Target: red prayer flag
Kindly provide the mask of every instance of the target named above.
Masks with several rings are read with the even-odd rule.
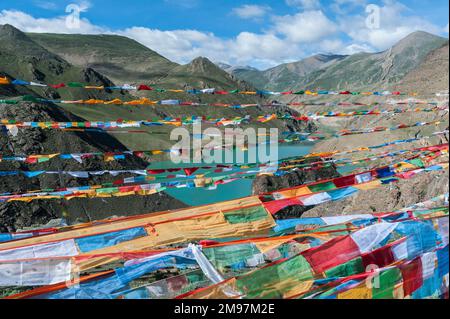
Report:
[[[153,89],[150,87],[146,85],[141,84],[140,86],[139,84],[138,91],[144,90],[148,91],[152,91]]]
[[[422,264],[420,258],[416,258],[415,260],[399,266],[402,274],[403,280],[403,287],[405,296],[409,296],[415,291],[420,288],[423,284]]]
[[[150,174],[161,174],[165,172],[167,170],[163,169],[158,169],[154,170],[148,170],[146,171]]]
[[[379,268],[385,267],[395,262],[395,259],[390,245],[388,245],[371,252],[363,255],[362,257],[362,261],[365,269],[367,269],[367,266],[371,265],[375,265]]]
[[[267,202],[263,203],[264,207],[273,215],[280,211],[281,210],[287,207],[297,205],[302,205],[302,203],[299,199],[295,198],[287,198],[289,199],[285,199]]]
[[[33,164],[38,162],[38,159],[34,157],[28,157],[25,161],[25,163],[29,164]]]
[[[189,176],[191,175],[200,168],[196,167],[193,167],[195,168],[185,168],[184,171],[188,177]]]
[[[332,239],[319,247],[310,249],[306,251],[302,254],[310,264],[315,273],[321,273],[327,270],[356,258],[360,253],[359,248],[350,236],[345,236]]]
[[[351,186],[355,184],[356,184],[355,175],[349,175],[351,176],[346,176],[334,179],[333,182],[338,188],[343,187]]]
[[[48,85],[51,87],[55,89],[63,88],[67,86],[63,83],[59,83],[61,84],[52,85]]]
[[[201,240],[200,239],[199,244],[204,247],[207,246],[215,245],[220,243],[220,242],[212,240]]]

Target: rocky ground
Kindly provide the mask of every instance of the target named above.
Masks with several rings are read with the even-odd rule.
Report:
[[[303,214],[302,217],[321,217],[342,215],[365,214],[375,212],[390,212],[407,207],[417,203],[423,202],[448,192],[449,185],[448,181],[449,177],[448,169],[442,172],[432,173],[426,173],[408,180],[402,180],[398,183],[380,187],[372,190],[358,192],[356,195],[340,201],[327,203],[314,207]]]
[[[63,217],[69,222],[96,220],[113,216],[121,216],[145,213],[185,207],[183,203],[165,194],[161,193],[150,196],[138,196],[123,198],[104,198],[43,201],[37,201],[30,203],[11,202],[7,203],[0,203],[0,232],[14,231],[34,225],[43,225],[53,219]],[[61,130],[19,129],[17,136],[3,133],[0,136],[1,153],[5,155],[12,154],[40,154],[121,151],[128,149],[108,134],[66,132]],[[96,158],[84,160],[82,164],[72,160],[53,159],[48,162],[37,164],[29,164],[8,161],[0,162],[0,171],[26,170],[39,170],[66,171],[144,169],[149,164],[141,159],[129,157],[126,161],[105,162]],[[109,182],[125,177],[124,175],[113,177],[108,174],[87,179],[76,178],[66,175],[47,175],[43,174],[35,178],[28,178],[22,175],[16,176],[3,176],[0,180],[0,193],[16,192],[73,186],[94,185]],[[48,106],[32,103],[19,105],[0,105],[0,118],[13,118],[17,120],[38,121],[85,121],[55,106]]]

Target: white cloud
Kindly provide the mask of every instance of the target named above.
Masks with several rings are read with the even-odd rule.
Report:
[[[257,5],[252,5],[246,4],[239,7],[237,7],[232,10],[233,14],[237,15],[239,17],[244,19],[248,19],[261,18],[267,14],[270,9],[270,7],[269,6]]]
[[[444,26],[444,32],[448,34],[449,34],[449,24],[448,22],[445,28]]]
[[[123,30],[115,31],[114,33],[132,38],[172,60],[183,63],[186,63],[199,56],[206,56],[212,59],[225,62],[227,53],[226,42],[218,38],[212,33],[206,33],[194,30],[179,30],[163,31],[156,29],[151,29],[143,27],[133,27]]]
[[[342,40],[338,39],[326,39],[320,42],[320,48],[323,52],[334,53],[339,52],[345,45]]]
[[[298,7],[304,9],[304,10],[317,9],[321,7],[320,1],[318,0],[287,0],[285,1],[288,6],[294,7]]]
[[[274,29],[279,33],[286,36],[290,40],[296,43],[309,43],[318,41],[336,32],[337,30],[337,25],[326,17],[320,9],[315,11],[307,11],[299,13],[293,16],[284,16],[275,18],[275,25]]]
[[[107,32],[107,29],[92,24],[86,19],[80,19],[80,27],[75,29],[71,28],[66,22],[66,16],[62,16],[48,19],[42,18],[36,18],[23,12],[14,10],[2,10],[0,13],[0,24],[10,24],[25,32],[48,33],[69,33],[92,34]]]
[[[352,55],[357,53],[366,52],[373,52],[374,50],[373,48],[368,45],[364,44],[352,44],[345,47],[339,51],[336,51],[340,54],[345,55]]]
[[[274,61],[286,59],[295,54],[295,46],[289,46],[287,42],[273,34],[258,34],[247,32],[241,32],[231,45],[232,53],[233,58],[237,60],[249,60],[256,59],[269,61],[270,60]]]
[[[369,28],[366,24],[366,16],[362,15],[341,17],[339,21],[340,25],[342,31],[351,37],[354,42],[367,45],[379,50],[385,50],[414,31],[426,31],[435,34],[442,34],[442,29],[426,20],[421,17],[408,14],[410,12],[409,8],[398,2],[390,0],[385,0],[383,6],[380,6],[380,23],[379,28]]]
[[[123,35],[132,38],[172,60],[179,63],[186,63],[199,56],[205,56],[214,61],[219,61],[234,65],[250,65],[260,68],[267,68],[282,63],[301,59],[315,53],[327,53],[350,54],[361,52],[372,52],[384,50],[413,31],[422,30],[437,34],[448,34],[448,23],[444,32],[442,25],[437,26],[415,15],[404,6],[394,1],[386,0],[381,8],[381,23],[379,29],[368,29],[365,23],[366,16],[364,10],[355,15],[339,15],[336,21],[331,20],[319,9],[310,9],[284,16],[273,16],[264,30],[259,33],[242,32],[231,38],[218,37],[214,33],[195,30],[161,30],[138,26],[122,29],[112,29],[96,25],[81,16],[80,28],[72,29],[66,25],[66,16],[47,18],[37,18],[23,12],[14,10],[0,10],[0,24],[11,24],[26,32],[74,33],[87,34],[98,34],[102,33]],[[251,7],[247,12],[240,11],[241,16],[254,19],[262,16],[263,12]],[[85,11],[91,6],[89,1],[77,1]],[[340,3],[359,3],[365,0],[334,0]],[[294,1],[299,5],[305,5],[306,1]],[[192,5],[197,0],[185,0]],[[249,8],[242,5],[240,8]]]

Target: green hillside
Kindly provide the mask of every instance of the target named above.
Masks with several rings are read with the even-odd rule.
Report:
[[[422,62],[429,53],[445,44],[449,40],[424,32],[415,32],[402,40],[388,50],[383,52],[374,54],[364,53],[355,54],[328,68],[315,72],[310,79],[302,79],[298,82],[297,87],[302,87],[331,89],[364,88],[386,87],[390,84],[399,82],[405,76]]]
[[[166,76],[169,71],[178,65],[155,52],[133,40],[122,36],[112,35],[89,35],[67,34],[52,34],[28,33],[27,35],[33,40],[50,51],[62,57],[74,65],[81,67],[90,67],[107,76],[115,82],[120,83],[131,82],[140,80],[143,81],[155,82],[159,79]]]
[[[127,70],[148,70],[141,74],[143,83],[152,84],[148,77],[157,75],[160,79],[152,81],[157,87],[185,89],[190,88],[215,88],[219,90],[254,90],[251,86],[227,73],[205,58],[198,58],[186,65],[181,66],[171,62],[132,40],[115,36],[94,36],[74,35],[26,34],[8,25],[0,26],[0,38],[5,45],[1,51],[0,74],[29,81],[39,81],[51,84],[77,82],[109,86],[114,84],[109,78],[109,74],[125,74],[124,78],[116,79],[122,83],[129,77],[134,77],[136,73],[127,73]],[[221,106],[179,106],[157,105],[153,106],[79,105],[64,104],[60,106],[67,112],[88,121],[115,120],[119,119],[132,120],[146,120],[159,119],[167,117],[206,116],[217,118],[231,118],[249,115],[253,118],[275,112],[272,108],[252,107],[241,109],[234,109]],[[236,94],[224,95],[201,94],[197,95],[184,93],[149,91],[132,92],[118,91],[109,92],[76,88],[64,88],[60,89],[10,86],[1,86],[0,97],[15,97],[27,94],[56,99],[82,99],[95,98],[107,100],[118,97],[125,101],[142,97],[154,100],[168,99],[204,103],[256,104],[262,104],[266,101],[262,97]],[[134,134],[113,134],[119,141],[130,149],[149,149],[168,148],[173,144],[168,137],[172,127],[167,126],[142,128],[148,133]],[[274,121],[267,124],[253,123],[249,126],[266,127],[277,127],[282,131],[290,129],[303,129],[300,125],[278,121]],[[98,61],[112,61],[118,66],[122,65],[124,70],[116,69]],[[90,52],[94,52],[96,63],[85,63],[82,57],[87,59]],[[147,63],[148,69],[135,65],[137,54],[143,63]]]
[[[50,52],[32,40],[24,33],[9,25],[0,26],[0,41],[3,47],[0,51],[0,73],[15,78],[23,80],[56,84],[63,82],[80,82],[108,86],[113,85],[110,80],[93,69],[74,66],[56,54]],[[103,92],[90,92],[80,89],[67,89],[57,90],[50,88],[28,87],[16,87],[7,90],[3,87],[3,95],[9,96],[20,95],[19,93],[33,93],[39,96],[50,98],[79,99],[84,98],[97,97],[102,98],[108,95]]]
[[[297,62],[287,63],[262,71],[247,69],[237,69],[232,72],[236,77],[244,80],[259,88],[278,91],[286,90],[294,87],[298,84],[299,78],[308,79],[310,74],[322,69],[329,67],[345,58],[347,56],[337,55],[329,55],[319,54],[302,60]]]

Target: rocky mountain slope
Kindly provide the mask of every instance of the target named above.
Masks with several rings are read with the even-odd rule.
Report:
[[[134,196],[130,198],[100,198],[45,201],[0,203],[0,232],[13,231],[36,224],[44,224],[52,219],[64,217],[68,222],[96,220],[113,216],[123,216],[183,207],[185,205],[165,193],[148,196]],[[125,146],[108,134],[76,132],[68,132],[60,130],[45,130],[37,129],[19,129],[18,135],[14,136],[9,133],[0,135],[0,151],[2,155],[23,154],[82,153],[87,152],[107,152],[128,150]],[[28,178],[23,175],[15,176],[1,176],[0,181],[0,193],[21,192],[43,189],[90,185],[112,182],[118,179],[130,176],[124,174],[114,177],[107,174],[87,179],[72,177],[68,175],[48,175],[44,174],[34,178]],[[36,164],[28,164],[8,161],[0,162],[0,171],[13,171],[17,170],[32,171],[44,170],[61,171],[145,169],[148,164],[142,160],[135,158],[129,158],[123,161],[104,162],[100,159],[87,159],[81,164],[74,160],[62,160],[55,158],[48,162]],[[0,118],[13,118],[19,121],[23,120],[44,121],[83,121],[84,119],[73,115],[55,105],[43,105],[32,103],[19,105],[0,105]]]
[[[361,53],[350,56],[335,64],[328,68],[319,71],[312,75],[310,79],[303,79],[297,83],[298,88],[302,86],[311,88],[340,89],[353,88],[351,89],[365,88],[386,87],[387,84],[399,82],[403,77],[420,64],[429,53],[445,44],[449,40],[424,32],[415,32],[400,41],[391,48],[383,52],[373,54],[367,53]]]
[[[415,91],[437,92],[444,91],[448,91],[449,81],[449,45],[447,40],[447,43],[441,47],[429,53],[418,67],[409,72],[401,81],[398,86],[399,90],[409,89]]]
[[[58,84],[62,82],[77,82],[90,83],[94,85],[112,86],[112,82],[107,78],[91,68],[74,66],[59,56],[52,53],[32,40],[24,33],[9,25],[4,25],[0,27],[0,41],[3,47],[0,51],[0,75],[6,75],[10,77],[31,81],[40,82],[40,81],[52,84]],[[21,87],[7,88],[3,87],[1,94],[8,96],[14,96],[18,93],[32,93],[36,95],[51,98],[59,98],[72,99],[87,98],[95,96],[100,98],[107,95],[102,92],[92,92],[89,94],[84,90],[79,89],[65,90],[56,90],[51,88],[27,87]]]
[[[302,60],[297,62],[281,64],[281,65],[262,71],[249,68],[237,68],[229,67],[224,70],[230,70],[232,74],[239,78],[251,83],[257,87],[272,90],[282,90],[293,87],[298,84],[299,78],[308,79],[310,74],[316,71],[329,67],[345,58],[347,56],[337,55],[331,55],[319,54]]]
[[[28,37],[43,47],[57,55],[62,57],[72,64],[79,67],[90,67],[105,75],[109,78],[118,83],[127,83],[131,81],[143,80],[152,82],[166,76],[170,70],[179,65],[172,62],[150,49],[131,39],[125,37],[114,35],[88,35],[27,33]]]
[[[300,89],[308,88],[313,89],[350,89],[385,87],[390,84],[397,83],[422,62],[430,52],[439,48],[448,43],[447,39],[424,32],[419,31],[411,34],[386,51],[378,53],[358,53],[350,56],[328,55],[317,55],[295,63],[283,64],[265,71],[243,70],[237,70],[232,73],[237,77],[243,79],[261,89],[277,90]]]

